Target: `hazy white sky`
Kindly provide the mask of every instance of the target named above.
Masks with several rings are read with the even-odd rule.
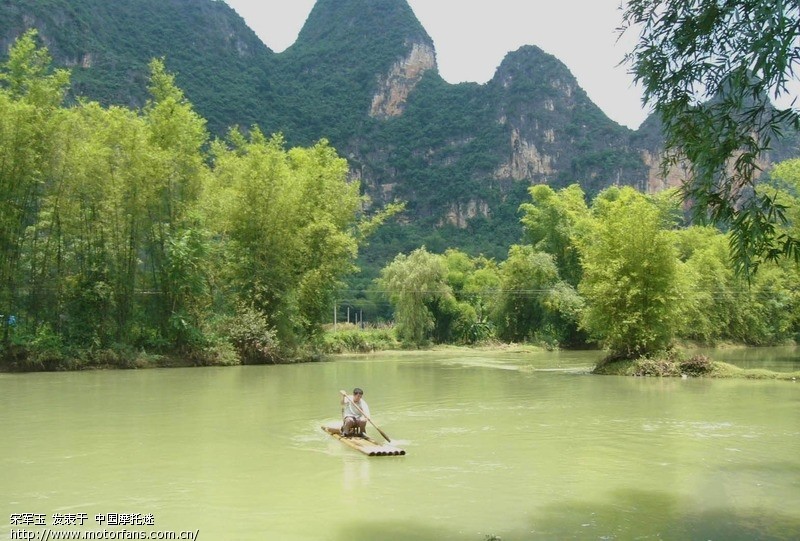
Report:
[[[408,0],[409,5],[434,42],[440,74],[449,83],[469,81],[483,83],[490,79],[506,54],[524,45],[536,45],[565,63],[591,99],[612,119],[631,128],[637,128],[649,113],[641,106],[641,90],[633,85],[626,66],[619,65],[625,53],[632,47],[635,36],[629,35],[618,41],[617,27],[621,24],[623,0]],[[273,51],[282,52],[294,42],[316,0],[225,0]]]

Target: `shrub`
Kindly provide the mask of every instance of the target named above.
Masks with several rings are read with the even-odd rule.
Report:
[[[713,369],[713,363],[706,355],[696,355],[688,359],[681,361],[679,365],[681,373],[697,376],[708,375]]]
[[[264,314],[252,307],[240,305],[235,317],[230,320],[226,326],[228,335],[243,364],[259,364],[280,362],[283,358],[275,331],[269,324]]]
[[[188,360],[195,366],[229,366],[242,364],[242,362],[235,346],[229,342],[223,340],[219,340],[200,349],[194,350],[187,355]]]
[[[23,347],[21,352],[17,355],[17,362],[13,368],[25,371],[39,371],[56,370],[64,363],[65,357],[64,353],[65,347],[59,335],[54,332],[50,326],[45,324],[36,329],[35,333]]]
[[[354,328],[346,329],[325,333],[323,348],[324,352],[329,354],[352,353],[367,353],[380,350],[395,349],[399,347],[392,328],[370,328],[359,330]]]
[[[642,358],[634,361],[633,371],[633,375],[640,376],[668,377],[679,376],[680,372],[676,363],[668,359],[656,359]]]

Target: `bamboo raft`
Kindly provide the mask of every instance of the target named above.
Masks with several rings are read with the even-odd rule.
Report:
[[[369,456],[396,456],[405,455],[405,450],[399,448],[388,444],[383,444],[368,437],[345,437],[340,434],[340,425],[322,425],[322,430],[346,445],[360,452]]]

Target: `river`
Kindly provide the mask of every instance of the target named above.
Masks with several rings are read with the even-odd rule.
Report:
[[[0,521],[0,539],[19,539],[22,533],[106,532],[106,538],[124,539],[122,532],[145,532],[154,539],[187,531],[201,540],[356,541],[484,541],[498,535],[503,540],[578,539],[743,540],[800,538],[800,382],[610,377],[587,374],[600,355],[596,352],[489,353],[450,351],[337,358],[328,362],[295,365],[18,374],[0,374]],[[339,416],[338,390],[362,386],[376,424],[408,453],[399,457],[365,457],[320,431],[320,425]],[[796,361],[799,350],[793,349],[783,367]],[[776,350],[764,349],[765,359]]]

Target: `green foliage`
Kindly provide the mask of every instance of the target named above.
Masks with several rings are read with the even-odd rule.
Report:
[[[557,192],[546,186],[536,186],[530,190],[531,203],[522,205],[522,221],[532,245],[515,245],[502,263],[450,249],[440,256],[429,254],[431,263],[444,266],[435,279],[446,283],[448,296],[418,301],[427,340],[470,344],[495,337],[509,341],[531,341],[553,346],[585,345],[590,338],[603,344],[617,358],[653,357],[671,346],[674,340],[688,340],[709,344],[731,342],[760,345],[785,343],[797,338],[800,327],[798,316],[800,269],[789,262],[765,264],[749,282],[735,272],[730,256],[729,235],[709,226],[687,226],[674,190],[648,197],[630,188],[612,187],[600,193],[587,208],[581,189],[575,185]],[[794,215],[797,205],[793,162],[779,165],[769,186]],[[561,279],[560,268],[568,269],[577,280],[578,289]],[[648,373],[665,372],[655,365],[641,369]],[[560,253],[563,259],[570,264],[556,265]],[[784,227],[796,227],[793,220]]]
[[[744,300],[741,295],[746,289],[746,284],[736,276],[730,264],[727,237],[714,228],[694,226],[683,230],[676,231],[673,238],[678,250],[678,258],[683,262],[681,275],[689,292],[683,303],[685,327],[680,332],[682,337],[706,343],[732,339],[731,333],[734,315],[739,311]]]
[[[280,91],[283,104],[273,114],[279,115],[279,123],[268,126],[287,134],[290,139],[307,145],[323,136],[341,146],[356,133],[369,128],[370,122],[364,115],[369,111],[378,76],[388,72],[392,65],[410,54],[413,42],[431,42],[406,3],[392,0],[353,0],[346,2],[331,0],[321,0],[316,2],[295,43],[281,55],[270,80]],[[297,111],[302,111],[302,116],[298,118]]]
[[[23,246],[30,237],[30,229],[36,221],[47,179],[55,172],[58,162],[52,159],[60,143],[59,128],[64,116],[58,107],[69,75],[62,71],[51,73],[47,50],[35,48],[35,32],[28,32],[11,47],[8,60],[0,69],[0,114],[3,120],[0,124],[0,310],[7,314],[18,314],[23,307],[24,275],[26,265]],[[9,341],[9,329],[6,320],[1,325],[3,342]]]
[[[38,34],[37,30],[29,30],[14,43],[10,50],[8,59],[0,76],[0,80],[11,96],[42,108],[50,108],[59,106],[62,102],[69,83],[69,72],[63,69],[53,71],[51,67],[52,59],[47,49],[37,47],[36,39]]]
[[[783,189],[791,196],[795,198],[800,197],[800,158],[797,158],[784,161],[775,165],[770,175],[772,183],[778,187]]]
[[[347,183],[346,164],[324,140],[308,150],[296,148],[286,152],[280,135],[267,139],[255,128],[248,138],[234,131],[230,137],[233,149],[218,141],[213,147],[215,166],[213,184],[208,192],[207,207],[218,234],[230,240],[228,255],[230,286],[238,297],[251,303],[267,317],[283,344],[290,346],[320,334],[320,322],[331,306],[342,277],[354,269],[352,262],[357,252],[355,217],[360,203],[358,183]]]
[[[798,269],[789,263],[779,265],[768,263],[764,264],[758,274],[748,281],[736,274],[729,257],[727,236],[711,228],[692,227],[675,233],[680,257],[683,262],[681,276],[687,285],[688,294],[683,302],[686,327],[679,333],[682,337],[706,343],[726,341],[756,345],[780,344],[796,337],[798,319],[796,315],[797,296],[794,292],[798,279]]]
[[[170,322],[174,332],[172,338],[178,347],[187,346],[194,349],[203,344],[203,320],[207,315],[211,302],[208,278],[209,268],[206,262],[211,253],[211,242],[203,232],[193,229],[186,229],[176,238],[171,236],[166,239],[166,257],[165,282],[170,285],[165,297],[173,299]]]
[[[393,262],[382,270],[377,284],[387,293],[394,308],[398,337],[408,344],[418,346],[429,342],[444,343],[475,344],[494,337],[494,325],[489,319],[500,283],[500,278],[495,261],[483,257],[473,258],[458,250],[447,250],[444,255],[430,254],[424,246],[407,256],[403,254],[398,255]]]
[[[330,354],[353,353],[367,353],[385,350],[397,349],[400,345],[394,334],[394,330],[390,328],[374,328],[358,329],[343,325],[341,329],[326,332],[324,338],[323,351]]]
[[[429,252],[423,247],[414,251],[409,255],[400,254],[386,267],[381,272],[378,285],[386,291],[395,309],[395,320],[398,338],[402,341],[414,345],[424,345],[432,339],[437,328],[436,316],[453,317],[452,304],[454,300],[451,287],[446,283],[446,265],[443,257]],[[438,322],[441,335],[441,327],[447,323]]]
[[[0,281],[0,312],[15,316],[2,318],[2,341],[4,348],[21,339],[22,358],[42,367],[66,366],[79,356],[82,363],[104,362],[134,366],[151,364],[135,353],[135,348],[181,356],[192,364],[228,364],[238,362],[228,338],[246,362],[284,361],[312,348],[343,276],[352,271],[359,243],[399,205],[357,222],[361,201],[358,184],[346,180],[347,165],[325,141],[307,149],[284,149],[280,136],[267,140],[256,127],[247,136],[233,130],[230,147],[220,140],[209,146],[205,120],[197,114],[160,59],[151,62],[150,99],[140,111],[82,101],[69,108],[56,103],[63,89],[63,74],[48,71],[46,50],[33,47],[33,32],[20,39],[2,70],[4,86],[0,87],[0,111],[6,120],[0,126]]]
[[[271,69],[273,55],[225,2],[166,2],[151,0],[108,2],[97,0],[57,0],[37,1],[20,0],[0,3],[0,26],[5,39],[13,39],[23,33],[33,21],[60,64],[72,66],[72,98],[87,96],[106,105],[113,104],[129,107],[142,107],[147,99],[146,88],[148,64],[152,58],[164,57],[171,70],[179,74],[178,81],[188,92],[216,133],[222,133],[231,124],[249,125],[259,120],[256,111],[272,94],[266,75]]]
[[[661,119],[666,136],[665,169],[685,159],[689,165],[689,178],[683,186],[684,197],[692,203],[696,217],[731,229],[731,250],[738,273],[748,276],[756,270],[761,262],[787,257],[800,261],[800,239],[779,228],[785,221],[785,207],[768,194],[754,192],[761,167],[759,161],[773,145],[773,140],[800,129],[800,113],[792,107],[776,108],[769,98],[787,95],[786,83],[792,80],[800,57],[796,43],[800,34],[800,6],[795,2],[753,0],[720,2],[716,0],[633,0],[626,5],[625,27],[639,32],[639,42],[627,57],[638,82],[643,84],[645,100],[653,105]]]
[[[532,202],[521,206],[526,233],[534,246],[515,246],[501,265],[451,249],[444,252],[445,280],[454,299],[420,302],[433,340],[474,343],[496,334],[505,340],[541,342],[550,345],[583,345],[588,338],[584,331],[606,346],[615,357],[649,356],[671,345],[674,339],[694,340],[709,344],[721,341],[755,344],[780,344],[797,336],[798,269],[790,264],[762,266],[762,271],[749,282],[736,274],[730,259],[728,235],[710,227],[686,227],[679,201],[672,190],[648,198],[630,188],[609,188],[596,197],[589,209],[578,185],[556,192],[545,185],[530,189]],[[776,169],[783,176],[774,178],[772,189],[781,184],[777,197],[793,212],[797,207],[791,162]],[[559,277],[562,267],[575,277],[580,293]],[[559,254],[564,264],[556,266]]]
[[[532,202],[521,205],[520,210],[523,214],[521,221],[524,227],[527,239],[538,250],[554,255],[560,276],[575,287],[581,279],[581,269],[577,244],[582,223],[587,219],[589,212],[583,191],[576,183],[556,193],[549,186],[543,185],[532,186],[529,190]]]
[[[454,94],[432,73],[419,84],[448,104],[446,115],[426,93],[410,97],[406,115],[384,121],[386,129],[365,128],[372,136],[359,151],[388,154],[397,170],[409,171],[409,190],[425,196],[364,215],[360,184],[347,179],[348,165],[324,139],[310,148],[286,149],[282,135],[268,137],[257,127],[230,130],[227,140],[209,141],[205,119],[196,113],[161,59],[150,62],[149,98],[138,111],[81,100],[67,108],[61,104],[69,74],[51,70],[46,50],[36,48],[33,32],[20,39],[0,72],[0,295],[0,313],[16,316],[1,319],[3,353],[16,367],[47,368],[109,365],[133,367],[167,363],[173,354],[192,364],[286,361],[322,345],[322,325],[351,271],[359,248],[369,239],[374,243],[364,255],[365,273],[352,279],[360,290],[349,303],[388,319],[391,315],[378,295],[386,291],[395,309],[398,336],[405,344],[478,343],[496,337],[561,345],[585,343],[578,322],[616,355],[644,355],[668,347],[673,338],[772,345],[800,337],[800,270],[789,262],[764,263],[749,282],[738,277],[729,262],[731,236],[711,228],[685,227],[683,213],[669,193],[648,198],[627,187],[606,189],[587,208],[583,191],[575,184],[559,191],[522,182],[496,183],[496,170],[503,160],[496,143],[508,135],[475,85],[460,85]],[[752,193],[782,207],[786,222],[774,224],[776,233],[796,238],[799,219],[797,165],[788,161]],[[329,349],[364,350],[394,344],[393,335],[344,334],[329,343]],[[527,193],[531,200],[520,208],[529,246],[504,247],[521,238],[514,214]],[[365,291],[380,262],[397,255],[371,291]],[[464,208],[485,203],[493,212],[463,220]],[[403,143],[410,133],[429,146],[423,154]],[[439,224],[442,211],[459,213],[460,224]],[[396,44],[384,50],[388,58],[406,50]],[[387,220],[402,211],[408,226]],[[422,237],[430,248],[414,250]],[[448,249],[454,241],[468,248]]]
[[[500,265],[501,288],[494,308],[493,319],[497,327],[498,337],[506,341],[517,342],[531,341],[554,345],[565,342],[571,342],[577,326],[577,319],[582,303],[571,286],[560,280],[553,255],[537,251],[531,246],[514,245],[510,248],[507,260]]]
[[[458,343],[469,344],[476,344],[493,339],[495,335],[495,326],[491,319],[493,307],[497,300],[498,291],[501,287],[501,278],[499,269],[494,260],[483,257],[470,258],[467,254],[456,250],[447,250],[445,254],[448,270],[447,280],[454,292],[455,297],[458,302],[456,309],[457,316],[452,331],[452,339]]]
[[[644,197],[630,188],[618,189],[612,188],[598,196],[593,206],[595,224],[591,232],[581,248],[584,274],[578,290],[586,299],[587,307],[582,316],[582,326],[593,336],[599,339],[615,355],[630,357],[645,355],[669,346],[679,327],[681,303],[684,293],[679,286],[679,273],[674,250],[669,237],[661,227],[663,219],[660,210]]]
[[[25,360],[25,368],[28,370],[42,369],[55,366],[64,359],[64,345],[60,336],[54,332],[50,326],[46,324],[39,327],[31,338],[27,345],[28,353]]]
[[[256,308],[242,304],[238,308],[235,314],[228,323],[226,331],[243,364],[255,364],[274,363],[285,360],[278,341],[275,331],[264,314]]]
[[[14,0],[0,4],[0,33],[7,41],[23,33],[32,20],[39,27],[58,64],[71,67],[73,83],[68,98],[72,102],[84,99],[139,109],[151,98],[146,92],[152,58],[160,58],[216,136],[223,137],[231,126],[259,126],[263,134],[282,133],[288,145],[310,145],[324,138],[349,158],[351,169],[365,179],[362,188],[378,206],[397,200],[408,201],[404,231],[376,235],[359,263],[365,272],[360,279],[369,281],[398,253],[408,253],[422,244],[438,253],[455,246],[471,255],[504,259],[509,245],[521,241],[516,212],[531,183],[547,182],[560,186],[579,181],[592,194],[613,182],[640,182],[646,173],[638,148],[630,148],[631,131],[609,120],[588,98],[561,61],[530,45],[508,55],[495,78],[487,84],[449,84],[429,69],[408,96],[401,116],[371,116],[372,100],[379,92],[395,66],[433,43],[406,2],[391,0],[317,1],[296,42],[280,55],[269,50],[225,2],[208,0],[169,2],[146,0],[111,2],[103,0]],[[532,172],[523,178],[509,173],[509,144],[532,143],[543,157],[551,160],[554,173]],[[454,210],[461,213],[472,205],[489,210],[455,226],[444,219]]]

